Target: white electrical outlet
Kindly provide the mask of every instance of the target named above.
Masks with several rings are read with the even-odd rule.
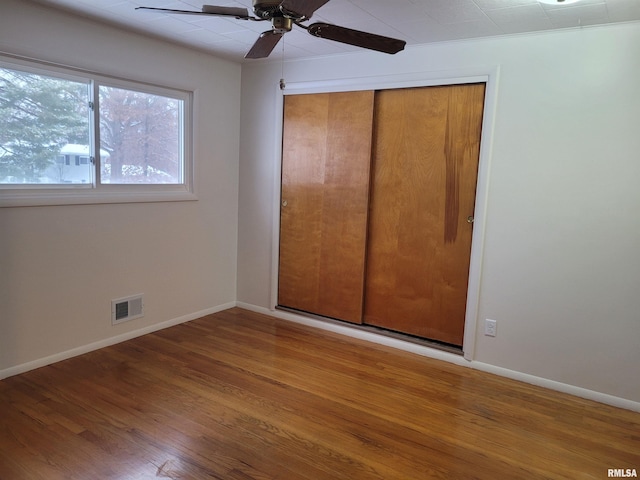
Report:
[[[489,336],[495,337],[497,333],[497,320],[487,319],[485,321],[485,330],[484,335]]]

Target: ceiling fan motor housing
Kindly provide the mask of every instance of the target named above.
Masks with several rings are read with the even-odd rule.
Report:
[[[268,0],[253,0],[253,7],[255,15],[261,18],[266,19],[270,19],[276,17],[282,17],[283,14],[279,7],[282,2],[281,0],[270,1]]]

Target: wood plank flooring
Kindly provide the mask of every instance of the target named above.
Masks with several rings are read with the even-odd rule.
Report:
[[[640,415],[468,369],[238,309],[232,309],[0,381],[0,480],[117,479],[321,480],[326,479],[372,480],[461,479],[607,479],[609,468],[634,468],[640,472]]]

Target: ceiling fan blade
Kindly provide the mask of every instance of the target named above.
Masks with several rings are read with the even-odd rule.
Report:
[[[284,34],[283,32],[277,32],[273,30],[268,30],[270,31],[263,32],[246,55],[245,58],[250,59],[266,58],[273,50]]]
[[[244,8],[232,7],[228,7],[208,5],[202,5],[202,13],[214,15],[225,16],[232,16],[238,18],[250,18],[248,9]]]
[[[223,7],[204,5],[201,11],[181,10],[161,8],[151,7],[137,7],[136,10],[147,10],[158,11],[166,13],[181,14],[206,15],[225,16],[231,16],[240,19],[253,19],[246,8]]]
[[[314,36],[356,46],[390,54],[394,54],[404,49],[406,41],[351,29],[344,27],[323,23],[314,23],[307,28],[308,32]]]
[[[283,0],[279,7],[285,12],[305,17],[303,19],[309,19],[315,11],[330,1],[328,0]]]

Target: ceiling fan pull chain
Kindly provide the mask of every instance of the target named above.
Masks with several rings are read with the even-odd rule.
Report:
[[[286,83],[284,77],[284,70],[285,48],[285,40],[283,36],[282,42],[282,46],[281,67],[281,77],[279,81],[279,87],[281,91],[285,89],[286,87]]]

